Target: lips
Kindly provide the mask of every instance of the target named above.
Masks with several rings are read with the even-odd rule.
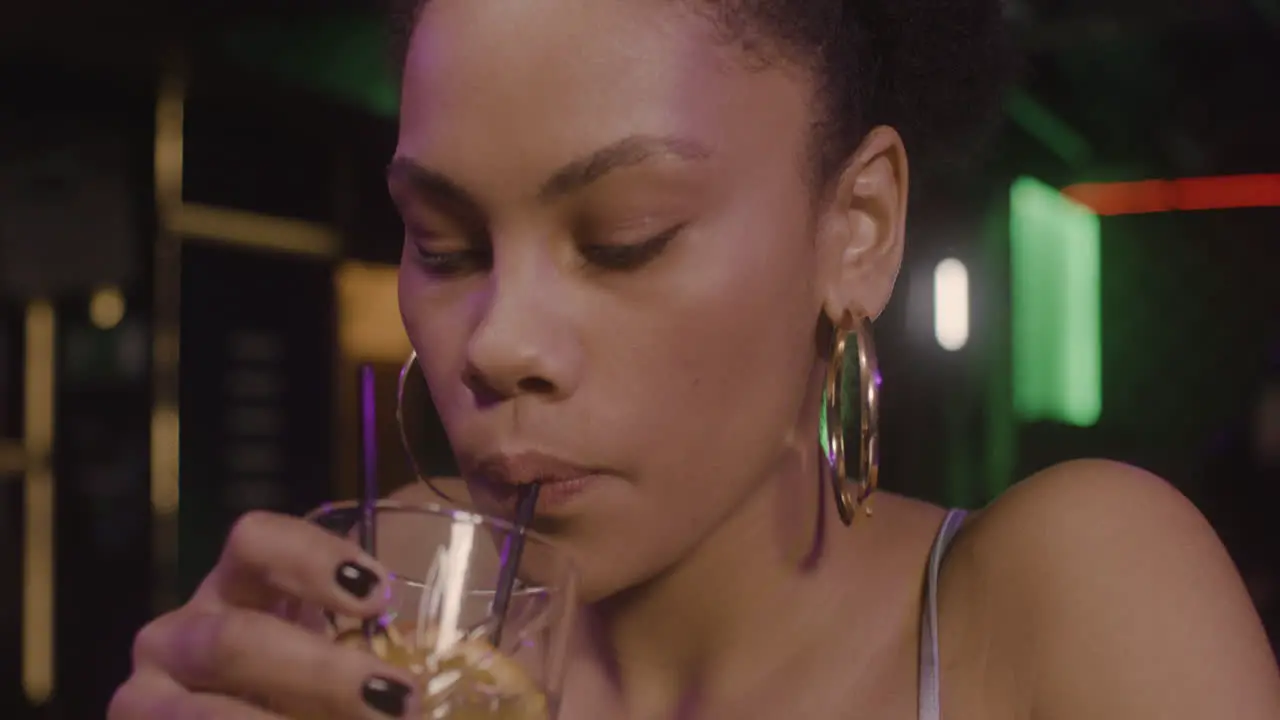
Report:
[[[591,475],[598,474],[596,470],[548,455],[535,452],[526,452],[517,454],[502,454],[486,457],[477,464],[473,471],[474,475],[491,483],[517,486],[538,482],[549,485],[574,481]]]
[[[519,486],[537,482],[541,484],[537,508],[539,514],[550,512],[562,506],[588,489],[602,473],[601,469],[584,466],[552,456],[535,452],[525,452],[516,454],[500,454],[486,457],[474,466],[469,474],[472,479],[480,481],[489,488],[494,500],[513,511]]]

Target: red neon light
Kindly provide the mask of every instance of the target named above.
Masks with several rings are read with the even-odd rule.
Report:
[[[1072,185],[1062,190],[1063,194],[1092,209],[1096,214],[1104,216],[1180,211],[1231,209],[1257,207],[1280,207],[1280,175],[1243,175],[1217,177],[1110,183],[1084,183]]]

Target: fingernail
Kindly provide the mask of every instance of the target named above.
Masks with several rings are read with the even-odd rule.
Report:
[[[367,705],[377,711],[391,717],[401,717],[405,714],[408,698],[411,693],[411,688],[397,681],[385,677],[373,676],[366,681],[362,690],[362,697]]]
[[[346,562],[339,566],[336,572],[336,581],[339,586],[356,598],[362,600],[368,597],[379,583],[379,578],[372,570],[353,562]]]

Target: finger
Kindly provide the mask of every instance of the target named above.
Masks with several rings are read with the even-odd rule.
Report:
[[[334,644],[320,636],[264,612],[230,608],[221,612],[199,612],[192,610],[169,628],[170,633],[155,649],[155,662],[181,685],[192,690],[245,697],[269,697],[273,708],[292,717],[335,716],[357,718],[401,717],[414,709],[413,678],[408,672],[385,663],[370,653]]]
[[[355,544],[303,519],[263,512],[251,512],[241,517],[231,530],[218,567],[202,589],[202,595],[211,591],[223,603],[263,610],[276,605],[282,596],[316,604],[335,612],[361,617],[372,617],[378,614],[387,598],[385,569]]]
[[[284,717],[235,698],[205,693],[191,693],[172,680],[158,673],[144,671],[135,675],[116,692],[108,708],[106,720],[201,720],[205,719],[252,720],[286,720]]]

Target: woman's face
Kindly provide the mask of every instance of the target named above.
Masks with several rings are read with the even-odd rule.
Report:
[[[572,493],[544,489],[543,527],[570,550],[581,570],[587,596],[610,594],[654,575],[677,561],[761,486],[796,442],[796,424],[816,407],[809,398],[817,355],[815,333],[824,303],[809,172],[810,89],[804,74],[782,67],[764,69],[717,39],[715,27],[673,2],[633,0],[432,0],[423,11],[405,70],[399,142],[389,175],[390,190],[407,226],[399,289],[402,317],[465,476],[500,481],[565,476],[523,456],[530,451],[552,456],[594,473]],[[509,502],[510,492],[472,483],[477,503]]]

